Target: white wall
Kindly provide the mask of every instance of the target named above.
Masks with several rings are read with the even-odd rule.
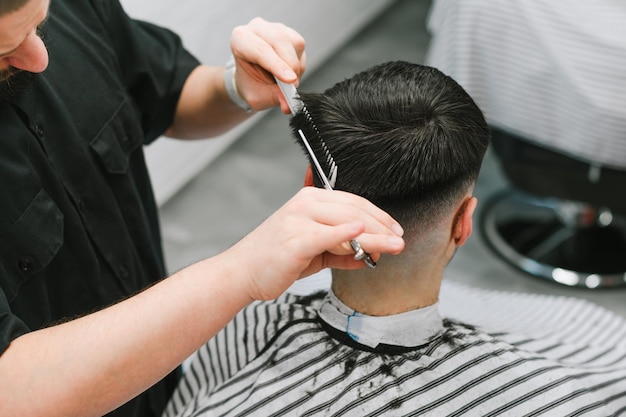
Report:
[[[129,15],[165,26],[179,33],[188,49],[206,64],[223,65],[230,54],[229,41],[231,31],[235,26],[244,24],[257,15],[267,20],[283,22],[303,35],[307,43],[307,69],[310,73],[360,28],[388,6],[394,0],[321,0],[297,2],[282,0],[121,0]],[[257,114],[245,123],[218,138],[192,142],[183,142],[162,138],[146,148],[148,165],[152,178],[158,203],[162,204],[246,130],[259,120],[262,114]]]

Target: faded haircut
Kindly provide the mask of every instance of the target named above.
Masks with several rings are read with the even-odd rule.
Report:
[[[490,131],[481,111],[472,99],[457,82],[435,68],[396,60],[375,66],[338,83],[321,94],[301,92],[300,97],[318,129],[338,167],[335,189],[346,191],[362,196],[389,213],[405,227],[409,229],[436,221],[451,210],[476,181],[490,139]],[[297,131],[308,122],[302,111],[292,117],[291,124],[295,138],[301,143]]]
[[[0,0],[0,16],[4,15],[17,10],[19,9],[29,2],[31,0]]]

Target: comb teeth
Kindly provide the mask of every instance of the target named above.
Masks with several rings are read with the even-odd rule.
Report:
[[[334,188],[336,181],[338,168],[328,148],[310,114],[306,106],[302,106],[302,111],[308,121],[310,125],[313,129],[324,153],[326,163],[328,167],[328,171],[326,175],[331,186]]]

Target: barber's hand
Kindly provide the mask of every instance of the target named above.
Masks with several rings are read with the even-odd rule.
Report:
[[[253,110],[260,110],[279,105],[284,113],[289,114],[289,108],[276,83],[273,76],[285,82],[298,84],[306,66],[305,42],[302,36],[292,29],[281,23],[268,22],[260,18],[255,18],[246,25],[237,27],[232,31],[231,40],[231,49],[236,62],[235,82],[239,93]]]
[[[363,261],[354,261],[354,253],[348,242],[356,237],[365,251],[369,252],[374,260],[378,260],[381,253],[399,254],[404,247],[401,227],[387,214],[366,200],[358,196],[340,191],[329,191],[313,187],[305,187],[255,230],[222,255],[229,257],[237,273],[230,274],[247,281],[242,284],[252,300],[273,299],[280,295],[297,279],[319,271],[324,268],[356,269],[366,267]]]

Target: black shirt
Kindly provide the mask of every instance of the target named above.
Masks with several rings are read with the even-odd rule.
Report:
[[[141,145],[154,140],[170,126],[183,82],[199,62],[183,49],[180,39],[169,31],[129,19],[117,0],[52,0],[45,34],[50,60],[48,70],[37,76],[33,87],[11,104],[0,104],[0,273],[0,353],[4,351],[13,339],[27,332],[94,311],[131,295],[164,277],[165,271],[160,240],[157,212]],[[144,416],[159,415],[172,387],[172,380],[115,412],[115,416]]]

